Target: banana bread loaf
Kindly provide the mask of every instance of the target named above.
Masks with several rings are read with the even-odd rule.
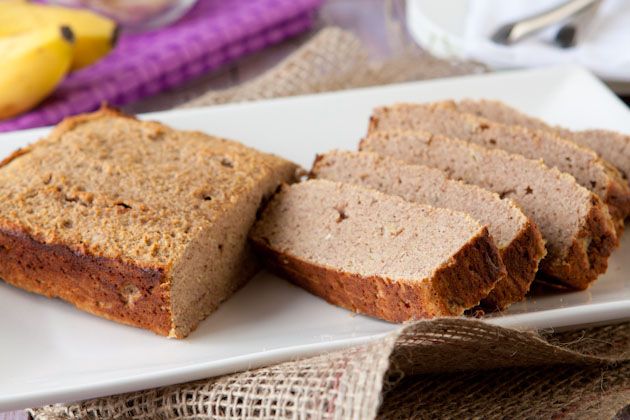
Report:
[[[257,266],[247,245],[247,233],[254,221],[258,207],[281,183],[293,181],[296,165],[280,158],[259,152],[238,143],[195,132],[177,131],[156,122],[143,122],[109,109],[103,109],[97,113],[70,118],[61,123],[47,138],[16,152],[0,164],[0,277],[9,283],[32,292],[63,299],[92,314],[173,337],[182,338],[256,272]]]

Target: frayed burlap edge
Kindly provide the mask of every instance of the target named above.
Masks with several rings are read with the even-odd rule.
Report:
[[[388,359],[396,340],[396,334],[368,345],[268,367],[200,381],[96,399],[72,404],[59,404],[28,410],[34,418],[42,420],[122,418],[141,419],[218,419],[251,418],[367,419],[374,418],[379,404],[384,375],[388,366]]]
[[[523,397],[548,392],[549,382],[560,381],[575,367],[591,376],[598,371],[627,373],[630,359],[630,323],[568,333],[543,335],[498,327],[474,319],[448,318],[417,322],[403,327],[378,341],[358,347],[273,366],[195,382],[91,400],[67,405],[60,404],[29,410],[36,419],[117,418],[198,418],[207,419],[247,418],[372,419],[376,416],[384,386],[386,400],[380,415],[386,418],[396,417],[397,409],[404,406],[419,418],[459,413],[472,415],[476,412],[453,400],[452,395],[462,392],[463,396],[474,393],[466,390],[464,378],[478,381],[485,393],[470,402],[480,401],[483,395],[488,406],[499,397],[509,406],[511,391],[522,387],[527,391],[511,396],[522,404]],[[600,400],[622,404],[630,386],[630,378],[617,377],[615,385],[608,386],[596,400],[565,398],[562,402],[552,401],[550,407],[533,404],[539,412],[550,413],[557,404],[555,413],[577,407],[581,402],[589,403],[591,415],[599,409],[611,410],[617,406],[603,406]],[[584,378],[574,374],[571,378],[576,393]],[[502,381],[509,385],[509,391],[491,388]],[[499,418],[506,413],[495,408],[497,415],[486,418]],[[563,376],[553,376],[554,371],[563,372]],[[512,410],[513,418],[520,417]],[[545,377],[547,382],[539,383]]]

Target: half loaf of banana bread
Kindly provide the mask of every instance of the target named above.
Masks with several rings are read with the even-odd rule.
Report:
[[[13,285],[45,296],[61,298],[92,314],[173,337],[184,337],[255,273],[258,267],[247,245],[247,235],[260,205],[280,184],[294,180],[296,165],[280,158],[259,152],[238,143],[195,132],[177,131],[156,122],[144,122],[110,109],[102,109],[96,113],[70,118],[61,123],[47,138],[16,152],[0,163],[0,278]]]

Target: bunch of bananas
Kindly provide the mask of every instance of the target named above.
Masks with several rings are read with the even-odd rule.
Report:
[[[114,46],[117,38],[118,28],[114,21],[100,16],[89,11],[49,5],[33,4],[16,1],[0,1],[0,119],[12,117],[33,108],[49,95],[69,72],[90,65],[108,53]]]

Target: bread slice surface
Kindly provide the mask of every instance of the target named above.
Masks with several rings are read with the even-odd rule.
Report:
[[[593,150],[583,147],[563,138],[555,131],[517,125],[509,125],[466,112],[466,108],[453,101],[444,101],[427,104],[400,104],[389,107],[377,108],[373,113],[370,125],[371,130],[406,129],[425,131],[444,136],[472,142],[488,148],[498,148],[513,153],[517,153],[531,159],[542,159],[547,166],[557,168],[574,176],[580,184],[598,195],[607,206],[619,233],[623,231],[625,218],[630,214],[630,188],[617,169],[599,157]]]
[[[370,151],[413,164],[422,164],[440,169],[450,178],[462,180],[498,193],[502,197],[512,198],[520,205],[526,215],[536,223],[546,241],[547,253],[541,264],[541,271],[573,288],[585,289],[607,268],[607,260],[618,241],[614,226],[606,208],[597,196],[578,184],[573,177],[554,168],[549,168],[540,161],[533,160],[498,149],[488,149],[478,145],[425,132],[400,130],[388,132],[381,131],[368,135],[360,144],[361,151]]]
[[[397,160],[369,152],[334,151],[318,156],[311,171],[311,177],[365,186],[385,193],[399,196],[408,201],[465,212],[487,227],[499,250],[508,275],[503,279],[499,280],[488,296],[482,300],[482,307],[489,309],[504,309],[510,304],[523,299],[535,277],[539,263],[546,253],[541,233],[533,221],[527,217],[511,199],[501,199],[497,194],[473,185],[450,179],[441,170],[421,165],[409,165]]]
[[[550,125],[542,120],[526,114],[500,101],[488,100],[472,100],[468,99],[457,102],[458,109],[489,119],[506,124],[520,125],[525,127],[549,131],[553,132],[566,139],[593,150],[606,160],[614,165],[621,173],[626,182],[630,175],[630,135],[603,129],[571,130],[564,127]]]
[[[258,270],[248,246],[246,238],[260,203],[282,183],[293,181],[296,165],[280,158],[262,153],[237,143],[196,132],[177,131],[156,122],[143,122],[110,109],[103,109],[95,113],[70,118],[61,123],[48,137],[15,153],[3,161],[0,167],[0,278],[16,286],[51,297],[60,297],[93,314],[175,337],[183,337]]]
[[[354,311],[395,322],[442,315],[460,315],[466,309],[474,306],[488,294],[499,278],[505,274],[498,252],[486,228],[464,213],[407,202],[401,198],[354,185],[321,180],[310,180],[283,188],[275,195],[250,233],[250,238],[272,268],[308,290],[332,303]]]

